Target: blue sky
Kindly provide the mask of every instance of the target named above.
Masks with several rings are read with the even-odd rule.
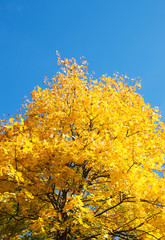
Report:
[[[51,77],[57,72],[57,61],[56,50],[58,50],[63,58],[68,58],[73,57],[77,59],[83,55],[89,63],[89,71],[96,71],[96,77],[106,73],[111,76],[115,73],[126,74],[132,78],[142,77],[142,88],[141,92],[146,102],[150,103],[152,107],[157,106],[163,111],[162,115],[165,120],[165,96],[164,92],[165,86],[165,0],[159,0],[69,0],[0,0],[0,73],[1,77],[0,100],[0,118],[3,118],[3,114],[9,114],[14,115],[21,106],[25,95],[29,97],[31,92],[36,85],[42,86],[45,76]]]

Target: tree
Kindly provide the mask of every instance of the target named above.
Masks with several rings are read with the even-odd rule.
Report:
[[[25,114],[19,114],[14,118],[1,121],[0,140],[0,239],[41,239],[70,240],[77,239],[81,240],[96,239],[100,240],[111,239],[165,239],[165,181],[164,177],[159,178],[155,171],[160,171],[164,162],[165,142],[165,125],[160,119],[159,108],[151,108],[149,104],[145,104],[143,98],[136,90],[141,84],[137,81],[130,81],[125,77],[116,75],[112,78],[104,75],[98,80],[93,80],[92,76],[88,74],[86,60],[79,64],[73,59],[62,61],[59,56],[58,63],[62,65],[61,71],[50,80],[44,80],[47,86],[44,90],[39,87],[31,92],[32,100],[25,104]]]

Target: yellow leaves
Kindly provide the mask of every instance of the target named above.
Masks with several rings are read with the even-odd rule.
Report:
[[[26,199],[30,199],[30,200],[34,199],[34,197],[32,193],[28,190],[27,189],[23,189],[23,191],[25,195]]]
[[[38,223],[40,224],[42,232],[45,232],[43,225],[43,220],[40,216],[38,219]]]
[[[0,203],[2,203],[10,201],[11,198],[16,198],[15,194],[14,193],[6,192],[4,194],[0,194]]]
[[[33,143],[33,142],[26,138],[23,140],[23,147],[22,151],[25,153],[30,152],[32,152],[34,144]],[[34,138],[34,143],[36,141]],[[21,142],[21,139],[20,140]]]
[[[158,210],[157,201],[165,206],[165,198],[164,179],[159,179],[153,173],[152,169],[159,171],[164,160],[165,144],[164,123],[159,121],[160,117],[158,108],[152,109],[149,104],[145,104],[142,96],[136,93],[136,88],[140,86],[139,81],[128,84],[127,77],[116,75],[112,78],[104,74],[99,82],[87,73],[85,63],[79,66],[74,59],[62,61],[59,57],[59,63],[62,64],[63,70],[52,78],[52,82],[46,80],[48,88],[44,89],[38,88],[31,93],[32,101],[26,105],[27,110],[25,116],[20,115],[10,119],[8,124],[3,125],[0,135],[0,158],[1,170],[0,177],[1,203],[9,210],[8,215],[12,216],[12,205],[8,206],[10,199],[14,206],[14,212],[18,212],[18,217],[26,219],[26,224],[36,234],[48,235],[48,231],[56,238],[57,229],[61,234],[69,226],[71,230],[71,238],[80,232],[79,238],[99,233],[100,239],[104,239],[108,233],[125,226],[128,231],[143,223],[140,230],[154,232],[155,236],[162,237],[164,233],[162,222],[165,218],[164,210],[160,213],[161,218],[154,217]],[[153,221],[148,217],[153,216]],[[155,231],[156,227],[160,232]],[[12,195],[8,195],[11,191]]]
[[[44,226],[44,222],[42,218],[40,217],[36,220],[34,220],[32,226],[31,224],[31,228],[35,231],[40,231],[41,230],[43,234],[45,231]]]
[[[12,164],[8,164],[8,168],[7,166],[2,168],[1,176],[6,176],[6,175],[10,178],[8,179],[12,179],[12,180],[14,179],[18,182],[16,183],[20,183],[24,182],[24,178],[22,177],[22,173],[18,171],[14,168]]]
[[[72,64],[70,68],[72,71],[75,67],[75,64]]]
[[[58,217],[61,222],[62,218],[62,215],[59,211],[58,216]]]
[[[83,225],[83,221],[81,217],[77,217],[79,218],[77,219],[80,224]]]
[[[15,175],[16,181],[19,182],[24,182],[24,178],[22,177],[22,173],[20,172],[16,172]]]
[[[16,169],[10,164],[9,163],[10,174],[11,176],[15,175],[16,171]]]
[[[155,112],[159,112],[159,107],[155,107],[154,110]]]
[[[13,123],[15,119],[14,118],[10,118],[9,121],[11,124]]]

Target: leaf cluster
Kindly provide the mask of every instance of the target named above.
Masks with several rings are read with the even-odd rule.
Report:
[[[1,120],[0,131],[0,233],[1,239],[27,239],[31,240],[42,239],[47,240],[51,239],[62,240],[83,239],[81,240],[96,239],[101,240],[112,239],[165,239],[165,198],[164,177],[159,178],[153,170],[160,171],[164,162],[165,134],[165,126],[160,117],[158,108],[151,108],[149,104],[145,103],[143,97],[135,90],[140,87],[140,83],[134,80],[130,84],[127,77],[116,75],[112,78],[104,75],[98,80],[93,80],[93,76],[89,75],[87,71],[87,61],[82,61],[82,65],[78,65],[75,59],[63,60],[59,57],[58,62],[62,67],[60,72],[50,80],[45,79],[46,88],[42,89],[39,87],[31,92],[32,101],[25,104],[26,111],[24,116],[18,115],[7,122]]]

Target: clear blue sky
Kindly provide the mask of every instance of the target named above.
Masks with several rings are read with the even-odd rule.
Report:
[[[68,58],[73,57],[77,59],[83,55],[89,63],[89,67],[90,71],[95,71],[97,76],[107,73],[111,75],[117,71],[121,74],[126,74],[131,77],[142,77],[142,88],[141,92],[146,102],[148,102],[153,106],[159,106],[163,113],[163,119],[165,115],[165,76],[164,72],[165,68],[165,0],[77,0],[0,0],[0,75],[1,79],[0,98],[0,118],[3,118],[3,114],[16,114],[22,103],[22,99],[25,95],[29,97],[31,92],[36,85],[42,86],[45,76],[52,77],[58,69],[57,64],[56,49],[61,53],[62,58]]]

